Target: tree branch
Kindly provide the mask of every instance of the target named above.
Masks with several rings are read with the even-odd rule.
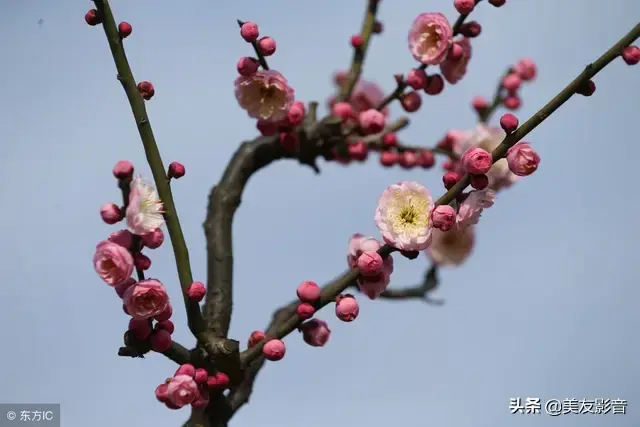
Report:
[[[147,160],[150,167],[159,196],[164,205],[166,226],[171,240],[188,319],[188,325],[191,331],[197,339],[204,330],[204,325],[198,303],[189,300],[187,296],[188,287],[193,283],[188,251],[178,217],[171,190],[146,110],[144,101],[138,91],[134,77],[130,68],[112,11],[107,0],[94,0],[96,8],[103,17],[103,27],[118,73],[117,77],[126,93],[144,148]]]

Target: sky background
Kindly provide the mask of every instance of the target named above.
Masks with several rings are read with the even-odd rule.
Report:
[[[542,425],[636,427],[640,419],[640,347],[633,332],[640,321],[637,255],[640,251],[635,174],[640,148],[635,139],[639,107],[640,70],[617,60],[596,77],[597,92],[590,98],[576,97],[527,137],[543,158],[538,172],[503,193],[481,221],[475,253],[462,268],[443,271],[437,297],[447,301],[442,308],[418,302],[361,301],[361,316],[350,325],[338,321],[330,309],[318,315],[334,329],[329,343],[322,349],[306,346],[297,333],[287,337],[287,357],[261,371],[251,403],[234,418],[231,426],[420,426],[489,427]],[[0,227],[0,315],[2,402],[61,402],[65,427],[181,426],[190,410],[170,411],[155,400],[153,389],[177,368],[158,353],[136,360],[116,356],[128,321],[117,295],[94,273],[91,260],[96,244],[118,227],[103,224],[98,214],[101,204],[121,199],[110,169],[117,160],[130,159],[138,171],[150,178],[140,140],[101,27],[88,27],[82,18],[92,2],[3,0],[0,5],[0,55],[3,59],[0,85],[0,167],[2,171]],[[350,64],[349,37],[360,29],[365,1],[270,1],[188,2],[112,0],[116,20],[130,21],[134,33],[124,42],[136,79],[153,81],[157,94],[147,107],[165,165],[176,159],[186,165],[187,175],[173,186],[196,280],[206,280],[205,241],[202,227],[208,194],[239,142],[256,136],[254,124],[236,104],[232,88],[237,58],[253,53],[239,35],[236,18],[258,22],[262,35],[274,36],[279,50],[268,62],[288,78],[301,101],[325,100],[332,90],[331,73]],[[323,283],[344,271],[347,240],[354,231],[379,236],[372,219],[377,198],[391,182],[414,179],[442,194],[441,171],[382,169],[375,158],[365,164],[347,167],[323,163],[320,177],[292,161],[276,163],[251,179],[234,223],[235,297],[231,336],[244,343],[252,330],[266,327],[274,308],[294,298],[296,285],[305,279]],[[469,106],[473,95],[491,96],[496,80],[507,66],[525,55],[536,59],[540,76],[523,90],[524,105],[518,113],[522,123],[638,22],[640,3],[630,0],[511,1],[499,10],[483,2],[472,15],[483,25],[466,77],[439,96],[428,98],[400,138],[406,143],[432,145],[450,128],[471,128],[477,119]],[[406,47],[407,28],[420,12],[442,11],[453,21],[457,15],[450,0],[381,2],[380,15],[386,31],[374,39],[363,76],[393,90],[393,75],[416,66]],[[509,415],[510,397],[627,399],[628,415]],[[153,251],[150,274],[161,279],[178,302],[180,293],[170,244]],[[424,257],[411,261],[397,258],[392,287],[417,284],[427,265]],[[176,341],[193,345],[181,303],[175,303]],[[396,103],[391,110],[396,118],[402,112]]]

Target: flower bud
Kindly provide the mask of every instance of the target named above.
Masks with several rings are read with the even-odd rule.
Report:
[[[456,213],[452,206],[446,205],[439,205],[432,211],[431,216],[433,227],[442,231],[447,231],[451,229],[455,223],[456,219]]]
[[[194,379],[196,383],[201,384],[206,384],[207,380],[209,376],[206,370],[202,368],[199,368],[195,370],[195,372]]]
[[[311,318],[315,312],[315,308],[311,304],[307,303],[300,303],[297,307],[296,312],[298,316],[299,317],[303,320],[305,320]]]
[[[445,173],[443,177],[443,181],[444,185],[447,190],[451,189],[460,179],[461,177],[455,172],[450,171],[450,172]]]
[[[270,37],[263,37],[258,41],[257,45],[260,53],[264,56],[270,56],[274,54],[276,50],[276,45],[275,41]]]
[[[308,344],[315,347],[319,347],[324,346],[330,337],[331,331],[328,327],[327,323],[318,319],[312,319],[300,325],[299,329],[303,336],[303,340]]]
[[[314,282],[310,281],[305,281],[300,284],[297,289],[297,295],[301,302],[305,302],[312,303],[316,301],[320,298],[321,294],[321,290],[318,285]]]
[[[476,147],[466,150],[461,159],[462,166],[465,172],[472,174],[486,174],[491,169],[492,163],[492,154],[483,149]]]
[[[259,63],[257,59],[252,57],[241,57],[238,61],[236,67],[238,73],[242,76],[247,77],[251,76],[256,73],[259,67]]]
[[[124,217],[122,210],[116,205],[112,203],[106,204],[101,207],[100,212],[101,217],[104,222],[111,225],[121,221]]]
[[[196,372],[196,368],[191,364],[183,364],[178,368],[174,374],[174,377],[180,375],[185,375],[193,377],[195,377]]]
[[[248,343],[248,348],[250,348],[254,346],[265,338],[265,336],[264,332],[256,330],[252,332],[249,338]]]
[[[125,160],[121,160],[116,163],[113,168],[113,174],[115,178],[122,180],[128,180],[132,178],[134,170],[134,165],[129,161]]]
[[[160,329],[162,330],[157,330],[152,333],[150,337],[150,341],[151,347],[154,351],[162,353],[167,351],[171,346],[172,341],[171,336],[168,331]]]
[[[358,117],[358,121],[361,128],[365,133],[374,134],[384,131],[385,123],[386,119],[383,113],[374,109],[370,109],[360,113]]]
[[[185,170],[185,166],[178,162],[171,162],[168,169],[167,175],[169,179],[178,179],[184,176],[186,171]]]
[[[143,81],[139,83],[138,83],[137,87],[138,91],[143,99],[145,100],[149,100],[154,96],[155,92],[155,91],[154,87],[152,83],[147,81]]]
[[[471,175],[470,183],[473,188],[477,190],[483,190],[488,187],[489,181],[489,179],[487,175],[483,174],[481,175]]]
[[[155,249],[161,246],[164,241],[164,234],[160,228],[158,228],[142,236],[141,237],[141,241],[144,246],[150,249]]]
[[[141,340],[145,340],[151,333],[151,328],[147,319],[136,319],[132,318],[129,322],[128,330],[132,332],[137,339]]]
[[[284,342],[280,340],[276,339],[272,339],[266,343],[263,347],[263,354],[266,359],[272,361],[276,361],[280,360],[284,357],[286,352],[286,348]]]
[[[428,79],[426,74],[424,70],[419,68],[417,68],[409,71],[407,76],[406,83],[414,89],[419,90],[425,88],[427,84]]]
[[[454,2],[454,6],[458,12],[459,13],[463,15],[466,15],[472,12],[475,6],[475,0],[455,0]]]
[[[444,87],[444,81],[443,77],[439,74],[434,74],[428,77],[428,82],[424,90],[426,94],[431,95],[438,95],[443,91]]]
[[[640,61],[640,48],[636,46],[632,45],[625,48],[622,53],[622,57],[626,64],[631,65],[637,65]]]
[[[416,112],[420,108],[421,104],[421,98],[419,93],[415,91],[407,93],[401,97],[400,101],[403,108],[406,112],[411,113]]]
[[[129,36],[132,32],[132,26],[128,23],[123,21],[118,25],[118,29],[120,37],[123,39]]]
[[[395,152],[389,151],[385,151],[380,154],[380,162],[382,166],[387,167],[388,167],[392,166],[398,162],[399,158],[398,154]]]
[[[503,130],[508,134],[513,133],[517,129],[519,122],[516,116],[509,113],[505,113],[500,119],[500,124]]]
[[[206,289],[203,283],[196,281],[191,284],[188,289],[187,294],[189,299],[193,301],[198,302],[202,301],[202,300],[206,294]]]
[[[341,320],[345,322],[350,322],[356,319],[359,313],[359,307],[358,303],[354,297],[350,294],[346,294],[338,297],[336,303],[335,312],[337,317]]]
[[[532,148],[529,143],[521,142],[510,148],[507,152],[507,160],[509,168],[516,176],[527,176],[536,171],[540,162],[540,157]]]
[[[363,39],[361,35],[359,34],[354,34],[356,35],[352,35],[350,39],[350,43],[353,48],[358,49],[362,46],[363,42]]]
[[[101,13],[97,10],[95,9],[90,9],[85,15],[85,20],[87,24],[91,26],[95,26],[102,23],[103,21],[103,17]]]
[[[252,22],[246,22],[242,24],[240,30],[241,36],[245,41],[250,43],[256,41],[259,35],[259,30],[258,25]]]
[[[383,260],[380,254],[376,251],[366,251],[357,259],[357,266],[359,269],[362,276],[368,277],[372,277],[378,275],[382,271],[383,267]]]
[[[157,329],[161,329],[165,330],[171,334],[175,331],[175,327],[174,323],[170,320],[163,320],[165,321],[158,322],[155,324],[154,329],[159,330]]]
[[[145,255],[141,253],[136,253],[134,257],[134,263],[136,268],[140,270],[145,271],[149,269],[151,265],[151,260]]]

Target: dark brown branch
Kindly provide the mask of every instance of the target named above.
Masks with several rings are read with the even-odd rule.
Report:
[[[433,301],[428,298],[428,294],[438,286],[439,281],[437,275],[437,267],[434,265],[429,268],[426,272],[422,283],[418,285],[411,287],[396,289],[386,289],[380,296],[380,298],[391,300],[422,299],[426,302]]]

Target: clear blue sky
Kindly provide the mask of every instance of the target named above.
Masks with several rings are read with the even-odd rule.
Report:
[[[251,402],[231,423],[237,426],[421,426],[488,427],[545,425],[635,427],[640,420],[639,349],[634,332],[640,320],[638,270],[639,236],[636,189],[639,70],[618,60],[597,76],[594,97],[573,99],[528,137],[543,158],[538,173],[504,192],[482,219],[475,254],[462,269],[444,271],[437,297],[447,300],[441,309],[417,302],[361,301],[361,316],[351,324],[341,324],[329,310],[321,315],[334,328],[330,343],[322,350],[306,346],[297,334],[287,338],[288,356],[262,370]],[[93,3],[5,0],[0,5],[0,55],[3,59],[0,104],[1,221],[0,364],[5,371],[0,401],[61,402],[65,427],[130,425],[176,427],[188,417],[190,410],[170,411],[154,400],[154,387],[174,372],[174,364],[159,354],[136,360],[116,356],[127,322],[114,291],[99,280],[90,263],[96,243],[115,229],[100,222],[99,207],[120,197],[110,171],[116,160],[129,159],[149,177],[137,131],[101,28],[89,28],[82,17]],[[177,159],[187,166],[187,176],[175,184],[174,191],[197,279],[205,280],[205,242],[202,228],[208,192],[240,141],[255,136],[254,124],[235,104],[232,87],[238,57],[252,53],[239,36],[235,18],[258,21],[263,34],[275,37],[279,49],[269,63],[287,76],[301,100],[325,100],[331,89],[331,72],[350,63],[349,36],[359,30],[365,1],[281,1],[173,2],[112,0],[116,18],[133,24],[133,33],[125,44],[136,79],[153,81],[157,95],[147,106],[165,164]],[[405,179],[418,180],[441,194],[440,172],[383,170],[375,160],[360,166],[323,165],[320,177],[292,162],[276,163],[251,180],[235,221],[235,303],[231,335],[244,343],[251,330],[265,327],[275,307],[290,300],[300,280],[327,281],[344,270],[347,239],[354,231],[376,236],[373,214],[377,198],[387,185]],[[538,0],[510,2],[500,10],[483,3],[473,15],[483,26],[483,33],[473,44],[475,53],[464,81],[429,99],[401,138],[411,144],[432,144],[449,128],[470,128],[476,120],[468,104],[474,94],[491,95],[498,75],[513,61],[528,55],[539,64],[539,79],[525,89],[521,119],[527,118],[638,22],[640,3],[633,1]],[[438,10],[455,19],[452,0],[381,2],[385,34],[374,39],[364,76],[392,90],[392,75],[415,66],[406,46],[407,27],[418,13]],[[566,415],[561,417],[508,415],[509,397],[620,398],[630,401],[627,416]],[[151,273],[165,282],[173,299],[181,298],[169,245],[153,252]],[[413,261],[397,259],[392,286],[410,285],[419,281],[427,264],[423,258]],[[176,341],[192,345],[181,305],[175,303]]]

